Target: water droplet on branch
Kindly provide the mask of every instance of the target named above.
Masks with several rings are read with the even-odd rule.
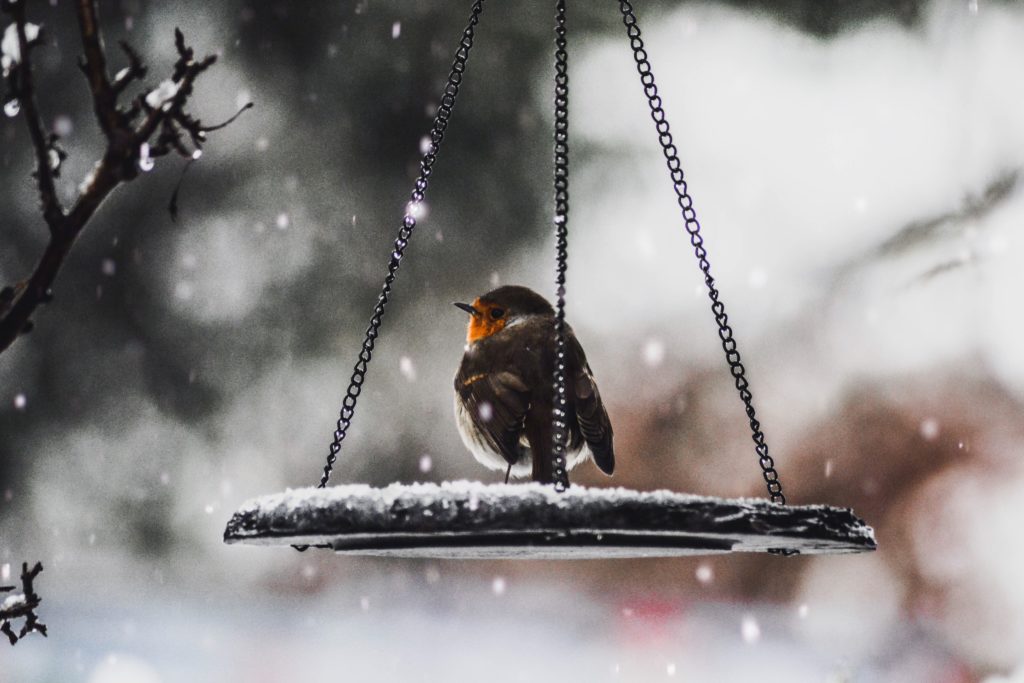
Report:
[[[150,146],[148,142],[144,142],[140,147],[138,164],[140,169],[145,172],[151,171],[155,166],[155,160],[150,156],[151,152]]]

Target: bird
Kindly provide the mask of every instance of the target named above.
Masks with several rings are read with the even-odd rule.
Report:
[[[491,469],[505,470],[505,480],[531,475],[534,482],[549,483],[555,481],[552,461],[555,336],[556,312],[543,296],[524,286],[506,284],[476,298],[470,303],[453,303],[469,315],[464,354],[454,380],[454,410],[460,438],[479,463]],[[610,476],[614,472],[613,428],[585,354],[571,327],[565,323],[564,332],[566,344],[567,432],[566,465],[568,470],[591,458],[600,470]]]

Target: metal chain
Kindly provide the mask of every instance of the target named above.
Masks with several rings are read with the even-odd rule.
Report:
[[[569,199],[568,186],[569,180],[568,79],[565,0],[556,0],[554,103],[555,107],[554,126],[554,223],[556,231],[556,269],[555,276],[556,290],[554,390],[552,437],[553,441],[552,453],[554,486],[557,491],[565,491],[569,486],[566,458],[568,436],[567,413],[565,316],[565,289],[567,265],[567,246]]]
[[[406,248],[415,228],[419,206],[423,200],[438,152],[451,116],[473,42],[475,29],[482,11],[483,0],[476,0],[473,4],[468,24],[463,33],[430,131],[430,144],[420,163],[420,172],[410,196],[410,200],[391,254],[384,283],[373,312],[343,403],[318,488],[324,488],[329,480],[342,443],[346,437],[365,378],[382,322],[385,307],[390,298],[392,286]]]
[[[698,221],[666,116],[633,9],[629,0],[618,0],[638,71],[655,125],[680,209],[712,303],[711,308],[714,314],[725,355],[747,415],[762,473],[772,502],[784,505],[786,501],[773,459],[769,454],[767,445],[753,406],[753,398],[733,333],[710,268]]]

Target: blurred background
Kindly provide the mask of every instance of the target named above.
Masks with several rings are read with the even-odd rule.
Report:
[[[831,558],[747,556],[641,561],[517,562],[374,561],[221,544],[224,523],[246,498],[315,482],[469,4],[463,1],[155,2],[123,0],[101,4],[107,45],[126,38],[147,58],[151,88],[170,73],[175,25],[196,49],[222,58],[199,82],[191,110],[213,123],[252,100],[256,107],[212,139],[183,182],[177,223],[166,209],[184,163],[170,157],[111,197],[78,241],[33,332],[0,356],[0,571],[16,581],[21,561],[43,560],[41,615],[51,634],[0,648],[0,680],[114,682],[350,680],[1024,681],[1024,536],[1018,516],[1024,496],[1024,343],[1019,294],[1023,284],[1024,6],[987,0],[639,2],[637,12],[763,423],[791,503],[852,506],[878,533],[876,554]],[[758,466],[642,95],[616,3],[570,2],[572,197],[568,313],[588,352],[615,426],[619,467],[610,481],[588,466],[573,474],[575,482],[734,496],[763,496]],[[449,305],[509,282],[553,292],[551,169],[553,2],[487,2],[459,99],[334,482],[499,480],[464,451],[451,416],[451,381],[463,349],[465,316]],[[74,63],[81,50],[71,1],[33,1],[28,16],[50,32],[35,58],[43,111],[69,151],[58,189],[69,199],[103,150],[84,81]],[[45,243],[23,120],[0,117],[0,283],[26,278]]]

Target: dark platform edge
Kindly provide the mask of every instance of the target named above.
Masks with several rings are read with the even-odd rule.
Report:
[[[764,500],[720,499],[659,492],[614,491],[618,499],[610,499],[603,489],[589,489],[569,500],[574,506],[564,504],[568,499],[535,495],[536,491],[492,485],[471,489],[485,496],[467,508],[466,490],[444,486],[341,487],[324,491],[315,489],[265,496],[245,504],[230,520],[224,534],[224,542],[257,545],[309,544],[351,554],[400,554],[404,551],[515,547],[556,554],[573,549],[630,548],[655,554],[660,550],[719,552],[780,550],[801,553],[856,553],[876,550],[873,531],[849,509],[823,506],[778,506]],[[384,492],[395,493],[386,506],[381,503]],[[429,514],[411,523],[412,514]],[[615,522],[607,529],[600,525],[610,519]],[[587,519],[587,513],[596,514],[600,519]]]

